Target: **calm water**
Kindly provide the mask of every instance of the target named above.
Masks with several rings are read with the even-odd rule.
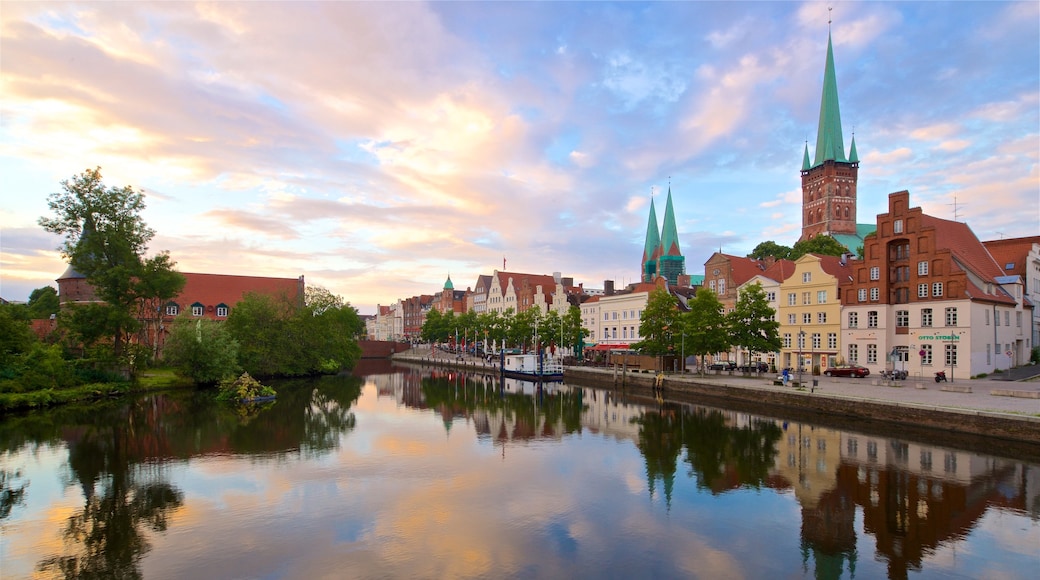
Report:
[[[706,407],[627,398],[621,393],[567,385],[538,392],[529,384],[481,377],[397,369],[376,374],[279,383],[277,402],[248,410],[220,404],[207,392],[173,392],[83,407],[67,407],[0,420],[0,578],[43,577],[182,579],[235,578],[946,578],[1032,578],[1040,565],[1040,466],[1008,459]]]

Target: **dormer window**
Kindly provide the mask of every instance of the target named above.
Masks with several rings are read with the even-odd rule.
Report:
[[[192,316],[199,317],[203,316],[204,310],[204,305],[198,302],[192,304],[191,309]]]
[[[164,312],[166,316],[177,316],[179,313],[179,306],[175,303],[170,303],[166,305]]]

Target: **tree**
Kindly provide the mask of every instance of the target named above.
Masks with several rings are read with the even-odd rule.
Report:
[[[186,317],[178,317],[172,325],[163,350],[163,357],[167,364],[179,370],[198,384],[214,384],[227,377],[237,375],[240,370],[238,359],[239,344],[231,335],[223,322],[200,319],[193,320]]]
[[[145,206],[143,195],[129,186],[105,188],[99,167],[61,182],[63,192],[50,194],[48,204],[55,217],[41,217],[38,222],[48,232],[64,236],[64,241],[58,248],[76,271],[85,276],[97,296],[103,302],[105,313],[94,312],[88,319],[106,325],[99,331],[111,337],[113,352],[117,358],[121,357],[127,336],[138,328],[139,302],[146,293],[143,287],[152,273],[146,270],[143,256],[155,232],[147,227],[141,216]],[[173,263],[167,257],[152,263],[155,268],[172,271]],[[90,335],[82,328],[78,328],[80,335]]]
[[[562,345],[570,347],[573,353],[577,354],[584,337],[588,335],[588,331],[584,328],[581,317],[581,311],[579,307],[571,304],[563,318],[563,336],[561,340]]]
[[[59,299],[57,291],[54,287],[48,285],[34,290],[30,294],[28,302],[28,317],[31,319],[48,319],[52,315],[57,314],[59,310]]]
[[[818,235],[811,238],[797,242],[793,247],[789,260],[796,260],[806,254],[811,253],[820,255],[839,256],[850,251],[848,248],[829,235]]]
[[[706,355],[728,349],[730,345],[729,336],[729,326],[721,303],[714,292],[708,289],[701,288],[696,293],[694,298],[688,301],[689,311],[682,316],[682,325],[685,335],[685,350],[699,357],[703,372]]]
[[[682,331],[677,325],[679,314],[677,307],[677,299],[665,289],[659,288],[652,291],[648,297],[647,304],[640,318],[640,328],[639,332],[643,339],[631,346],[643,354],[655,356],[662,356],[678,352],[678,343],[681,339]]]
[[[783,259],[791,259],[792,248],[786,246],[780,245],[773,241],[765,241],[757,245],[747,257],[751,258],[762,259],[773,257],[778,260]]]
[[[746,349],[751,357],[757,352],[775,352],[780,350],[781,344],[778,332],[780,324],[775,320],[776,312],[769,304],[765,293],[759,282],[741,288],[734,309],[727,315],[731,333],[731,343]]]

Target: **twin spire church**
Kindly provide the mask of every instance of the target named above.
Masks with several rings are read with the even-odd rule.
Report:
[[[876,224],[857,224],[857,188],[859,160],[853,135],[847,155],[844,147],[831,36],[829,32],[817,136],[813,158],[806,142],[801,169],[802,197],[802,227],[799,241],[807,240],[819,235],[831,236],[855,254],[862,247],[865,236],[876,230]],[[652,198],[641,266],[641,282],[653,282],[656,277],[666,278],[673,286],[685,272],[685,259],[680,250],[672,202],[671,187],[669,186],[663,226],[659,233],[654,202]]]

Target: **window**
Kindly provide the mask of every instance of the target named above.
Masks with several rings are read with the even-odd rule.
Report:
[[[921,310],[921,327],[932,327],[933,313],[931,308],[926,308]]]
[[[628,311],[622,311],[622,317],[623,319],[627,319],[628,315]]]
[[[803,272],[802,277],[802,281],[803,283],[807,283],[811,282],[811,272]]]
[[[928,261],[920,261],[918,264],[918,276],[928,276],[928,268],[929,264]]]
[[[791,348],[792,341],[791,340],[791,334],[789,333],[785,333],[782,338],[783,342],[783,348],[787,349]]]
[[[932,284],[932,297],[943,297],[943,283],[937,282]]]
[[[925,353],[921,356],[922,361],[922,365],[926,365],[928,366],[932,365],[933,351],[931,344],[926,344],[921,346],[921,352]]]
[[[812,320],[812,316],[811,313],[807,312],[803,314],[803,324],[811,324]]]
[[[204,306],[197,304],[191,307],[191,312],[193,317],[198,317],[202,316],[204,312]]]
[[[822,345],[821,338],[821,333],[814,333],[811,335],[812,345],[812,349],[820,349]]]
[[[903,221],[899,219],[893,221],[893,232],[896,233],[902,233],[903,231]]]
[[[867,364],[877,364],[877,344],[867,344]]]
[[[870,280],[879,280],[880,268],[876,266],[870,268]]]
[[[957,326],[957,307],[949,307],[945,309],[945,326]]]
[[[623,339],[627,339],[628,337],[627,333],[628,329],[628,327],[622,327],[622,337]]]
[[[766,293],[767,302],[773,303],[776,302],[776,292],[774,291],[770,291]]]
[[[909,327],[909,311],[905,310],[897,310],[896,313],[896,327]]]
[[[858,344],[850,344],[848,347],[848,360],[850,364],[854,364],[858,363]]]
[[[1022,326],[1022,312],[1020,311],[1016,311],[1016,327],[1021,328]]]
[[[609,319],[609,314],[608,312],[604,312],[604,321],[608,321]]]
[[[805,339],[804,332],[800,332],[798,335],[797,344],[797,348],[801,350],[805,348]]]
[[[879,289],[876,287],[874,287],[870,289],[870,300],[873,301],[878,301],[879,299]]]
[[[811,293],[809,292],[803,292],[802,295],[802,304],[805,305],[810,305],[811,303]]]
[[[989,326],[990,324],[990,311],[988,310],[984,310],[984,325]],[[999,317],[995,317],[997,318],[996,323],[997,326],[999,326]]]
[[[788,313],[788,324],[792,325],[797,323],[796,318],[796,314],[792,313]]]
[[[858,312],[849,312],[848,317],[848,328],[858,328]]]
[[[957,344],[945,344],[945,364],[952,367],[957,365]]]
[[[827,322],[827,316],[826,312],[818,312],[817,315],[817,323],[820,324],[826,324]]]
[[[228,316],[228,306],[221,304],[216,307],[216,316],[222,318]]]
[[[796,299],[796,294],[794,293],[788,293],[787,298],[788,306],[794,306],[797,304]]]
[[[827,342],[827,348],[832,350],[837,348],[837,333],[828,333]]]
[[[867,298],[867,290],[864,288],[860,288],[858,291],[858,301],[861,302],[865,302]]]
[[[868,319],[867,328],[878,328],[878,311],[868,311]]]
[[[725,294],[726,290],[726,284],[725,279],[719,279],[718,282],[718,294]]]
[[[616,310],[613,312],[612,313],[612,318],[613,320],[617,320],[618,319]]]
[[[918,298],[928,298],[928,283],[919,283],[918,286]]]
[[[817,304],[827,304],[827,290],[822,290],[817,292]]]
[[[168,304],[165,308],[165,315],[170,316],[177,316],[179,313],[179,306],[175,304]]]
[[[712,292],[716,292],[716,284],[715,280],[709,280],[709,288]]]
[[[1004,325],[1006,326],[1010,326],[1010,311],[1006,310],[1005,309],[1004,316]]]
[[[986,345],[986,363],[987,365],[992,364],[991,361],[991,346],[995,346],[988,343]],[[999,346],[996,347],[999,348]]]

